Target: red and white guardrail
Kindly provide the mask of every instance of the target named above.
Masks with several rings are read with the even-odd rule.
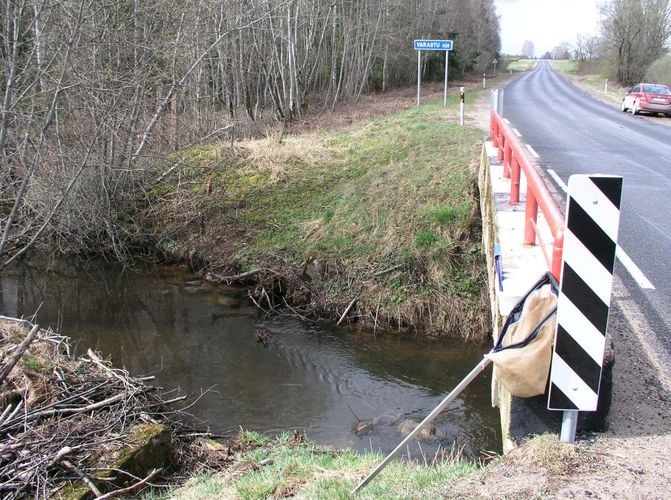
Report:
[[[541,248],[549,268],[555,279],[559,280],[561,270],[564,235],[564,217],[558,207],[537,170],[533,161],[528,157],[524,147],[509,124],[502,118],[496,110],[492,109],[491,115],[490,134],[499,160],[503,160],[504,168],[504,177],[511,178],[510,202],[518,205],[520,196],[520,173],[524,172],[527,188],[526,195],[524,245],[535,245],[537,240],[541,243]],[[537,225],[539,207],[545,218],[553,239],[551,253],[546,249],[550,242],[544,242]]]

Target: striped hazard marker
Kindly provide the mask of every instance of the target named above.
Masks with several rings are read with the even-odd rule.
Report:
[[[622,176],[574,175],[569,180],[562,268],[557,310],[557,325],[551,369],[548,405],[549,410],[565,410],[565,424],[568,412],[572,422],[574,437],[578,411],[596,411],[604,354],[619,223],[622,182]]]

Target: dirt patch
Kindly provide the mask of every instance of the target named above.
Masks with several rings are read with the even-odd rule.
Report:
[[[416,103],[416,87],[404,87],[406,88],[395,89],[382,93],[374,93],[362,95],[358,100],[347,104],[339,104],[337,108],[333,109],[329,106],[311,112],[300,121],[293,124],[288,129],[293,134],[297,134],[317,131],[336,131],[345,129],[355,124],[359,124],[413,107]],[[430,82],[422,85],[421,94],[421,103],[441,98],[443,94],[443,83]],[[457,92],[460,85],[471,87],[475,84],[465,82],[457,82],[449,84],[448,95],[453,95]]]

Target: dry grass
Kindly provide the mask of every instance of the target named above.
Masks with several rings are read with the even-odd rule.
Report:
[[[474,160],[479,157],[483,132],[456,124],[457,101],[454,97],[447,108],[436,102],[336,131],[286,136],[280,145],[274,137],[194,149],[183,153],[190,163],[171,184],[157,187],[150,202],[154,228],[161,236],[160,246],[174,255],[198,256],[210,264],[208,271],[223,276],[258,268],[271,270],[259,275],[259,297],[263,297],[266,310],[288,301],[294,313],[313,318],[339,318],[354,300],[346,320],[362,322],[375,328],[406,330],[474,339],[485,337],[488,327],[484,264],[480,249],[480,219]]]
[[[507,465],[533,467],[546,469],[552,475],[570,475],[591,467],[598,462],[597,457],[589,452],[588,448],[583,445],[564,443],[560,442],[559,437],[555,434],[543,434],[534,437],[522,446],[514,450],[502,459]]]
[[[270,135],[260,139],[248,139],[236,142],[232,150],[229,145],[218,145],[217,149],[220,158],[225,161],[232,159],[237,162],[241,162],[244,173],[248,174],[257,172],[269,174],[269,182],[274,183],[287,179],[292,169],[299,168],[314,168],[321,163],[334,160],[335,152],[313,136],[287,136],[280,145],[276,138]]]

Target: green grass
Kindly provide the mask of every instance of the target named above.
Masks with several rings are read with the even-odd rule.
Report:
[[[511,70],[514,72],[521,72],[528,71],[534,68],[537,64],[537,60],[533,59],[519,59],[508,63],[506,70]]]
[[[285,434],[263,447],[253,449],[240,454],[227,472],[215,475],[204,475],[192,479],[183,487],[169,492],[172,498],[227,498],[258,499],[294,496],[301,498],[350,498],[349,492],[384,458],[378,454],[358,454],[349,450],[337,450],[295,440],[290,434]],[[449,457],[432,465],[421,465],[414,463],[393,462],[359,494],[358,498],[383,498],[387,499],[416,498],[438,498],[453,481],[476,469],[474,464]]]
[[[485,336],[487,327],[481,311],[487,310],[484,265],[479,253],[480,225],[476,170],[484,133],[476,128],[459,126],[457,120],[458,96],[452,95],[446,108],[440,100],[355,126],[343,131],[289,136],[279,145],[272,137],[238,142],[232,151],[228,145],[196,148],[183,153],[190,163],[181,172],[181,184],[160,192],[164,205],[158,212],[159,233],[171,236],[163,246],[187,253],[190,247],[206,249],[213,244],[207,228],[225,227],[238,237],[221,242],[235,248],[232,260],[239,269],[259,267],[280,268],[283,275],[300,276],[308,259],[323,262],[321,286],[312,296],[327,313],[337,317],[355,294],[359,296],[356,308],[363,314],[374,312],[382,324],[420,328],[428,332],[470,336]],[[462,294],[455,286],[462,274],[468,275],[480,293]],[[402,274],[405,283],[401,292],[390,283]],[[467,104],[476,98],[477,92],[467,92]],[[184,225],[188,220],[202,221],[198,224]]]
[[[550,62],[554,68],[561,72],[568,73],[576,73],[580,68],[580,62],[576,60],[552,60]]]
[[[605,85],[605,78],[600,75],[590,75],[577,75],[573,76],[573,80],[575,83],[598,93],[613,103],[621,104],[623,98],[627,92],[627,88],[621,86],[615,82],[609,80],[607,91]]]

